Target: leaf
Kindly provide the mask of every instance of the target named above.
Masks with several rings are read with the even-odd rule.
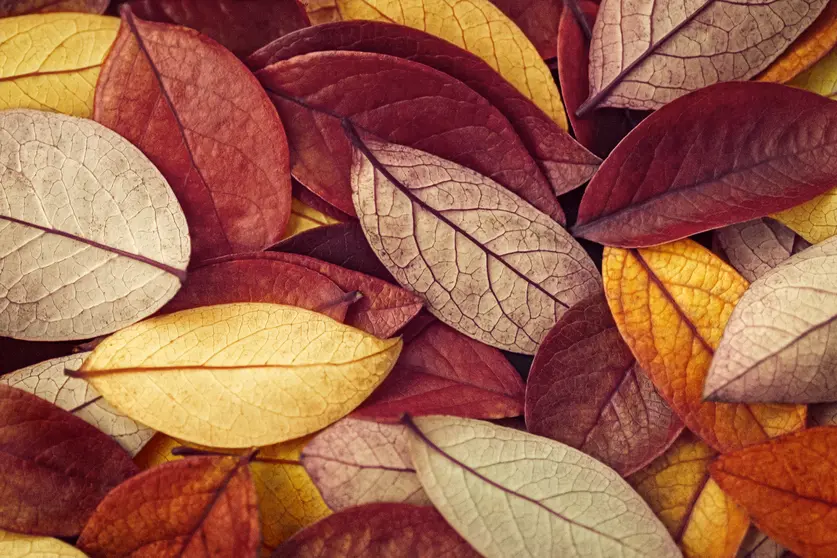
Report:
[[[482,343],[515,352],[533,354],[539,342],[566,309],[600,288],[598,273],[584,250],[556,223],[485,176],[434,156],[403,146],[363,140],[354,135],[356,149],[352,183],[356,209],[373,251],[401,284],[424,296],[430,312],[447,324]]]
[[[832,340],[834,323],[837,319],[837,285],[834,270],[837,265],[837,237],[807,249],[781,264],[752,284],[732,313],[706,379],[704,396],[713,400],[728,401],[817,403],[837,400],[834,370],[837,363],[837,345]]]
[[[116,331],[155,312],[175,294],[183,280],[190,253],[190,242],[183,213],[166,181],[142,153],[118,135],[94,122],[52,113],[29,110],[11,110],[0,113],[0,147],[4,154],[0,167],[0,266],[0,335],[43,341],[85,339]]]
[[[286,124],[291,152],[291,169],[295,178],[322,199],[349,215],[355,215],[350,193],[352,151],[341,125],[341,118],[347,118],[356,126],[384,140],[421,149],[481,172],[520,195],[555,219],[563,222],[563,212],[549,183],[509,120],[484,98],[459,80],[423,64],[387,55],[363,52],[329,51],[309,53],[274,63],[256,73]],[[400,87],[398,83],[409,83],[410,87]]]
[[[422,330],[417,336],[405,340],[405,346],[394,369],[383,383],[355,412],[354,416],[390,421],[398,420],[404,412],[413,415],[444,414],[484,419],[520,416],[523,412],[524,386],[519,374],[499,351],[477,342],[441,323],[434,320],[432,324]]]
[[[581,204],[574,233],[593,242],[622,247],[641,247],[669,242],[703,231],[766,216],[802,203],[832,188],[837,181],[837,103],[800,90],[769,83],[723,83],[685,96],[660,109],[640,123],[617,147],[603,164],[588,186]]]
[[[291,197],[287,144],[282,124],[269,100],[252,75],[230,52],[195,31],[172,25],[147,22],[133,16],[129,8],[123,8],[123,23],[98,83],[94,119],[112,129],[139,147],[160,170],[172,186],[184,209],[194,243],[192,264],[217,256],[264,249],[281,239],[289,216]]]
[[[394,23],[421,30],[439,37],[477,55],[532,101],[566,131],[567,123],[559,92],[551,75],[536,49],[519,28],[488,0],[464,0],[453,2],[441,0],[337,0],[336,4],[343,20],[372,20]]]
[[[119,443],[127,453],[134,457],[153,435],[154,431],[121,414],[112,407],[85,381],[65,375],[65,370],[78,370],[89,353],[80,353],[45,361],[0,377],[0,383],[31,393],[69,412],[96,427]]]
[[[260,546],[259,520],[256,493],[250,474],[247,457],[196,457],[173,463],[168,463],[141,473],[117,487],[104,499],[86,525],[77,543],[78,547],[93,558],[103,557],[112,558],[129,556],[182,557],[212,556],[219,558],[256,557]]]
[[[713,250],[721,255],[748,281],[754,281],[793,255],[796,237],[793,231],[771,219],[759,219],[753,221],[732,225],[715,231],[713,236]],[[714,248],[716,242],[720,252]]]
[[[620,333],[661,394],[690,430],[715,449],[722,452],[732,451],[804,427],[806,408],[780,405],[717,404],[702,401],[703,383],[724,328],[735,305],[748,286],[746,281],[716,256],[690,239],[661,246],[637,250],[604,249],[603,274],[607,300]]]
[[[433,508],[403,504],[369,504],[333,515],[307,528],[279,547],[273,555],[276,558],[359,558],[363,557],[402,558],[441,556],[448,558],[479,558],[478,554],[457,534]]]
[[[578,112],[583,113],[599,106],[623,107],[655,110],[685,94],[720,82],[743,81],[756,75],[768,66],[814,21],[826,4],[828,0],[789,0],[780,4],[758,0],[739,1],[715,0],[676,5],[645,0],[630,3],[619,0],[605,0],[602,4],[601,13],[594,28],[590,52],[590,96]],[[685,137],[691,137],[685,131],[677,130]]]
[[[780,545],[756,529],[752,527],[742,543],[738,557],[741,558],[789,558],[790,554]]]
[[[62,12],[86,12],[100,14],[104,12],[109,4],[109,0],[0,0],[0,17],[16,16],[33,13]]]
[[[178,439],[215,447],[243,447],[268,445],[296,438],[320,429],[349,413],[377,387],[393,367],[402,346],[400,339],[380,340],[317,313],[294,307],[260,303],[239,303],[193,309],[150,319],[116,333],[98,345],[77,374],[85,378],[116,408],[132,418]]]
[[[324,200],[306,188],[297,181],[292,179],[293,186],[292,190],[294,197],[304,204],[327,217],[341,223],[354,220],[351,216],[341,211]]]
[[[712,449],[692,435],[687,433],[677,440],[668,451],[644,469],[628,478],[629,482],[645,500],[662,521],[680,546],[686,558],[723,557],[734,558],[749,527],[749,520],[745,512],[723,493],[709,475],[709,466],[716,454]]]
[[[134,0],[128,3],[136,15],[144,19],[167,23],[172,23],[195,29],[217,41],[239,57],[245,56],[274,39],[301,28],[308,27],[310,23],[303,7],[297,0],[248,0],[233,2],[222,0]]]
[[[807,241],[814,244],[821,242],[837,234],[837,195],[837,191],[831,190],[809,201],[773,215],[776,220],[793,230]]]
[[[0,531],[0,554],[6,558],[86,558],[85,554],[66,543],[54,538],[31,536],[4,531]]]
[[[660,396],[623,341],[616,327],[603,294],[598,294],[584,300],[569,309],[549,332],[540,345],[527,380],[526,395],[526,427],[529,432],[565,443],[601,461],[625,477],[643,467],[663,452],[683,430],[683,424]]]
[[[726,455],[720,456],[710,467],[711,476],[731,498],[744,508],[758,528],[768,536],[795,553],[812,558],[833,556],[836,549],[833,534],[835,527],[833,509],[836,504],[833,489],[833,456],[837,443],[837,428],[821,427],[795,433]]]
[[[408,420],[407,425],[413,433],[409,448],[421,483],[436,508],[454,528],[485,558],[517,556],[630,556],[677,557],[681,555],[665,528],[639,496],[616,472],[577,450],[546,438],[472,419],[438,416]]]
[[[815,404],[809,406],[809,422],[810,426],[837,426],[837,403],[826,403],[824,404]]]
[[[272,64],[298,56],[315,52],[335,50],[368,52],[394,56],[428,66],[462,82],[485,99],[506,117],[525,147],[538,164],[558,196],[589,180],[600,160],[577,143],[545,113],[492,69],[487,63],[475,55],[433,35],[403,26],[371,21],[352,21],[324,25],[305,29],[272,42],[250,56],[247,61],[252,69],[261,69]],[[539,0],[534,4],[555,3],[555,0]],[[415,146],[433,152],[430,148]],[[447,158],[445,153],[439,152],[440,156]]]
[[[809,68],[826,55],[837,43],[837,6],[832,2],[826,2],[825,8],[809,27],[765,70],[757,76],[757,80],[778,83],[785,83],[790,81],[799,74]]]
[[[542,58],[547,59],[556,57],[555,48],[559,18],[562,12],[562,2],[557,0],[490,0],[496,6],[518,26],[537,49]]]
[[[422,488],[412,464],[409,451],[409,433],[405,426],[400,424],[384,424],[347,417],[323,430],[306,445],[301,455],[301,461],[325,501],[332,510],[338,511],[369,503],[383,502],[432,505]]]
[[[304,6],[310,20],[313,25],[317,25],[324,24],[340,20],[341,18],[336,4],[336,0],[299,0]]]
[[[826,97],[833,99],[837,98],[837,51],[831,50],[824,57],[811,67],[790,81],[788,85],[801,88]]]
[[[0,427],[4,433],[0,445],[0,475],[4,481],[0,485],[0,528],[26,534],[71,537],[77,535],[93,510],[110,489],[136,473],[137,469],[126,452],[108,436],[82,420],[48,402],[21,390],[0,384]]]
[[[356,299],[345,292],[326,276],[301,266],[274,259],[261,252],[223,257],[205,262],[191,271],[184,286],[178,293],[160,312],[166,314],[199,307],[236,302],[257,302],[281,304],[295,306],[322,313],[338,321],[344,321],[348,307]]]
[[[308,230],[320,227],[339,223],[340,221],[322,213],[313,208],[306,205],[297,199],[293,199],[291,209],[290,217],[285,232],[285,239]]]

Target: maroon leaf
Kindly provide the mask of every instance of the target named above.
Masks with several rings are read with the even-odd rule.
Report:
[[[518,26],[530,40],[544,59],[556,57],[556,41],[559,19],[562,13],[562,0],[490,0],[496,6]]]
[[[322,213],[339,221],[344,222],[353,220],[352,216],[346,214],[330,204],[306,188],[296,180],[292,178],[292,190],[293,196],[304,204]]]
[[[761,217],[798,205],[834,187],[837,182],[837,103],[809,92],[781,85],[765,83],[732,82],[718,84],[681,97],[649,116],[622,141],[602,165],[585,192],[574,231],[576,235],[602,244],[623,247],[641,247],[670,242],[699,232]]]
[[[529,432],[548,437],[575,447],[612,467],[624,477],[643,467],[665,451],[683,429],[683,424],[656,391],[652,383],[639,366],[618,331],[604,295],[600,294],[584,300],[569,310],[546,336],[535,357],[526,388],[526,424]]]
[[[107,8],[109,0],[0,0],[0,17],[4,17],[15,16],[32,13],[61,12],[84,12],[100,14],[104,12]]]

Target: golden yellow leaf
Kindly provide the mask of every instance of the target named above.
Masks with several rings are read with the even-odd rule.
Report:
[[[336,4],[336,0],[300,0],[305,8],[312,25],[316,25],[339,21],[341,18]]]
[[[401,339],[380,339],[320,314],[295,307],[261,303],[235,303],[187,310],[146,320],[116,333],[97,346],[77,374],[88,379],[95,389],[114,407],[140,423],[180,439],[209,446],[238,448],[269,445],[297,438],[323,428],[352,411],[386,378],[402,348]]]
[[[711,558],[734,557],[748,529],[749,521],[746,513],[721,491],[717,484],[710,478],[708,466],[716,454],[711,448],[690,434],[684,434],[668,450],[644,469],[628,478],[630,483],[652,508],[681,547],[686,558]]]
[[[341,222],[307,205],[296,199],[292,199],[292,204],[290,217],[287,225],[283,239],[285,239],[305,231],[323,226],[340,223]]]
[[[337,0],[336,4],[342,20],[374,20],[400,24],[433,34],[475,54],[481,58],[539,107],[566,131],[568,124],[561,98],[554,80],[536,48],[514,22],[488,0]]]
[[[660,392],[689,428],[718,451],[730,451],[802,428],[805,422],[805,406],[724,404],[702,401],[703,385],[715,350],[734,307],[748,286],[748,282],[713,253],[691,240],[683,240],[655,247],[629,250],[606,247],[603,260],[603,276],[608,302],[619,330],[639,362]]]
[[[75,548],[55,538],[24,535],[0,530],[0,555],[4,558],[86,558],[86,554]]]
[[[92,113],[95,87],[104,59],[115,39],[120,23],[117,18],[81,13],[36,14],[0,19],[0,109],[15,108],[29,108],[54,111],[81,117],[90,117]]]

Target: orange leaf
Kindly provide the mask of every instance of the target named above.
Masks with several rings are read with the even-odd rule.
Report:
[[[663,396],[688,427],[716,450],[724,452],[735,450],[804,427],[806,413],[804,406],[720,404],[701,401],[703,384],[723,330],[735,305],[748,286],[747,281],[715,255],[693,241],[682,240],[655,247],[629,250],[606,248],[604,253],[603,272],[606,296],[619,330],[640,364]]]

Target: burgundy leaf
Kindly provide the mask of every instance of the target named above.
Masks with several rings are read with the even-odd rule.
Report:
[[[533,44],[544,59],[554,58],[556,54],[555,46],[559,20],[562,13],[562,0],[490,0],[496,6],[513,21],[520,28]]]
[[[61,12],[83,12],[100,14],[104,12],[107,8],[109,0],[0,0],[0,17],[5,17],[22,15],[32,13]]]

